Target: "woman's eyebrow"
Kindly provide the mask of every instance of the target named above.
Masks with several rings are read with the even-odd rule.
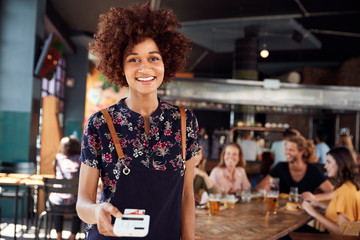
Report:
[[[125,58],[132,55],[136,56],[139,54],[137,53],[133,52],[135,53],[130,53],[125,56]],[[157,54],[162,55],[157,51],[150,51],[149,54]]]

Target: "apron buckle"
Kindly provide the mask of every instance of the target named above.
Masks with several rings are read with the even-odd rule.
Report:
[[[123,172],[124,175],[128,175],[130,172],[130,168],[128,168],[128,167],[125,163],[124,159],[119,159],[121,163],[124,167],[122,172]]]
[[[128,175],[130,173],[130,169],[127,167],[125,167],[122,172],[123,172],[124,175]]]

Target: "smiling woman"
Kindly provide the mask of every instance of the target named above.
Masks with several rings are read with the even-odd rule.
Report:
[[[131,6],[128,8],[111,8],[109,13],[101,15],[98,27],[98,31],[95,35],[96,41],[90,43],[89,48],[92,54],[99,58],[97,69],[112,83],[122,86],[127,86],[127,82],[124,76],[124,61],[123,57],[125,52],[129,54],[135,45],[141,42],[146,38],[152,38],[158,47],[158,52],[163,56],[163,60],[166,71],[164,77],[164,82],[169,82],[175,73],[183,70],[186,62],[187,52],[190,48],[189,46],[190,40],[176,30],[183,26],[175,20],[177,19],[171,9],[160,9],[152,12],[148,3],[142,6]]]
[[[317,201],[309,199],[303,201],[302,205],[304,210],[310,215],[315,218],[326,227],[328,231],[338,234],[342,234],[341,230],[345,228],[349,223],[360,220],[360,212],[359,208],[360,204],[360,196],[359,189],[360,185],[358,169],[348,148],[344,147],[335,147],[328,152],[327,157],[327,162],[325,166],[329,177],[334,179],[336,186],[335,193],[328,206],[325,206]],[[321,207],[326,209],[325,217],[313,207]],[[355,235],[358,236],[358,230]]]
[[[152,10],[148,4],[126,8],[111,8],[109,13],[102,15],[95,41],[90,44],[90,51],[99,58],[97,69],[113,84],[129,87],[129,95],[115,104],[92,115],[88,121],[83,138],[81,157],[82,163],[80,177],[77,210],[80,218],[88,224],[87,239],[114,239],[114,218],[120,218],[132,209],[150,216],[150,224],[148,234],[144,239],[192,240],[195,236],[195,211],[193,186],[194,164],[193,158],[199,150],[198,137],[198,124],[195,116],[190,110],[181,111],[179,107],[161,101],[157,96],[157,90],[162,83],[170,81],[176,72],[184,68],[189,41],[175,29],[182,26],[177,23],[174,13],[169,9]],[[95,198],[99,176],[103,184],[102,195],[99,204]],[[111,135],[107,124],[112,122],[114,126]],[[186,119],[184,128],[181,119]],[[181,139],[186,134],[186,141]],[[187,133],[181,134],[183,128]],[[123,236],[121,239],[130,239]]]
[[[129,87],[129,91],[135,94],[135,92],[139,94],[149,94],[151,93],[156,94],[156,90],[162,84],[164,76],[164,65],[163,61],[156,44],[151,38],[146,38],[145,40],[137,45],[132,49],[131,53],[125,54],[124,65],[124,70],[127,81]]]
[[[222,194],[233,194],[238,191],[250,189],[251,186],[246,174],[244,167],[246,162],[245,161],[243,151],[241,147],[236,143],[231,143],[224,146],[224,147],[221,153],[219,165],[212,170],[210,174],[210,178],[214,183],[218,190]]]

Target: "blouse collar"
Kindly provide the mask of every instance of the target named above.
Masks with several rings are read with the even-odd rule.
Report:
[[[139,118],[143,119],[142,115],[136,112],[131,110],[125,103],[125,97],[118,102],[119,107],[124,110],[126,110],[122,112],[128,113],[127,117],[132,120],[139,120]],[[157,108],[150,116],[150,120],[152,121],[156,121],[154,120],[159,119],[160,115],[163,113],[164,109],[163,104],[164,106],[164,102],[159,98],[158,97],[158,101],[159,103]]]

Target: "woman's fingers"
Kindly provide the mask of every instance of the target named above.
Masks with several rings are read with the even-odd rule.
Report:
[[[122,215],[120,211],[110,203],[103,203],[98,206],[98,207],[96,211],[97,227],[100,234],[107,236],[115,236],[114,232],[113,231],[113,225],[111,222],[111,216],[118,217],[122,217]]]

